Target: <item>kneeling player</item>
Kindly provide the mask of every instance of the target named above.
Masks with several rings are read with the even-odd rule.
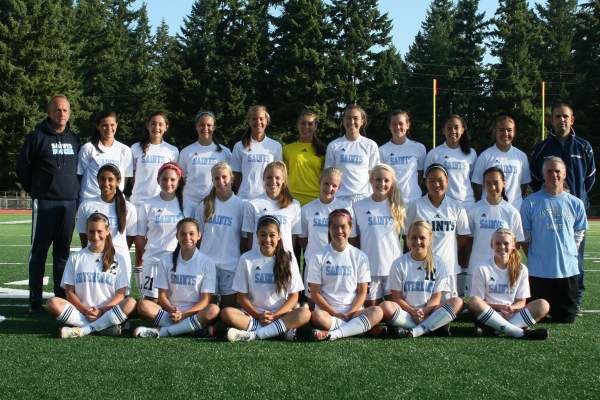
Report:
[[[139,327],[134,330],[134,337],[155,337],[176,336],[191,333],[209,326],[219,313],[219,308],[214,304],[210,304],[212,296],[215,292],[216,278],[216,267],[212,260],[197,249],[197,244],[200,238],[198,223],[194,218],[183,218],[177,223],[176,232],[178,244],[174,252],[161,256],[154,285],[158,290],[158,304],[148,299],[141,300],[138,306],[138,313],[144,318],[153,321],[155,328]]]
[[[315,303],[315,309],[312,314],[311,321],[312,325],[318,328],[313,331],[313,338],[318,341],[331,340],[352,336],[367,332],[382,319],[382,310],[377,306],[372,306],[364,309],[363,305],[366,298],[370,276],[369,262],[366,254],[348,243],[352,227],[352,217],[347,209],[338,209],[330,212],[328,223],[331,242],[309,260],[307,278],[312,298]]]
[[[452,288],[449,278],[449,269],[440,258],[432,255],[432,226],[426,221],[419,220],[413,222],[409,230],[407,239],[409,251],[395,261],[392,266],[388,283],[388,287],[391,291],[392,300],[383,302],[380,306],[384,314],[384,319],[390,325],[396,328],[396,337],[416,337],[439,329],[441,335],[450,336],[449,323],[456,318],[456,314],[462,309],[463,301],[458,297],[452,297],[442,302],[442,292],[450,292]]]
[[[472,314],[476,317],[476,323],[490,328],[497,332],[503,332],[509,336],[526,339],[543,340],[549,335],[546,329],[527,329],[546,316],[550,307],[548,302],[543,299],[537,299],[526,304],[526,299],[530,297],[530,292],[527,268],[521,264],[514,233],[508,229],[500,228],[492,235],[491,244],[495,255],[488,263],[478,266],[473,272],[471,287],[470,298],[467,305]]]
[[[66,265],[61,284],[66,293],[66,300],[55,296],[47,301],[47,309],[59,322],[68,326],[60,328],[60,338],[71,338],[85,336],[91,333],[106,330],[111,335],[120,335],[120,324],[124,323],[129,315],[135,308],[135,300],[124,296],[129,286],[129,281],[127,264],[121,255],[116,253],[112,243],[108,217],[100,213],[93,213],[86,219],[88,245],[76,253],[71,254]]]
[[[248,341],[283,336],[287,339],[294,340],[295,329],[308,323],[311,313],[305,308],[294,308],[298,302],[300,292],[304,289],[296,260],[289,252],[284,250],[279,221],[275,216],[265,215],[258,220],[256,233],[259,248],[245,253],[241,257],[234,277],[233,288],[237,293],[237,301],[242,310],[227,306],[221,313],[222,322],[232,327],[227,330],[227,340],[232,341]]]

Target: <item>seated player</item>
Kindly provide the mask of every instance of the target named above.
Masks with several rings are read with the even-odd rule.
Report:
[[[140,326],[134,330],[134,337],[157,337],[176,336],[192,333],[208,327],[219,314],[219,309],[217,305],[211,303],[212,297],[215,292],[216,278],[216,269],[213,261],[197,249],[197,244],[200,238],[198,223],[192,218],[183,218],[177,223],[176,232],[178,244],[174,252],[163,255],[160,259],[154,286],[158,289],[158,303],[154,302],[150,299],[144,299],[139,302],[137,311],[142,318],[153,321],[154,328]]]
[[[68,325],[60,329],[60,338],[75,338],[106,330],[110,335],[120,335],[120,327],[135,308],[136,301],[129,297],[125,297],[129,284],[128,270],[125,261],[121,255],[115,252],[112,242],[108,217],[100,213],[93,213],[87,219],[87,246],[75,253],[71,254],[66,265],[61,284],[66,293],[66,300],[58,297],[53,297],[48,300],[47,307],[50,314],[58,320],[61,324]]]
[[[328,224],[331,241],[308,261],[307,281],[309,285],[312,299],[315,303],[315,308],[311,317],[311,324],[317,328],[313,330],[313,337],[316,341],[333,340],[361,334],[367,332],[382,319],[382,310],[377,306],[363,307],[366,298],[370,276],[369,262],[366,254],[347,242],[352,230],[352,218],[350,212],[345,209],[336,209],[329,214]]]
[[[451,291],[451,283],[449,277],[449,268],[441,258],[433,255],[432,250],[433,233],[431,225],[427,221],[417,220],[412,223],[409,229],[407,239],[409,251],[394,262],[391,269],[388,284],[392,300],[383,302],[380,306],[384,314],[384,321],[396,329],[394,333],[396,337],[416,337],[439,330],[441,336],[450,336],[449,323],[455,319],[463,304],[462,298],[452,297],[442,301],[442,293]]]
[[[548,314],[550,307],[549,303],[543,299],[534,300],[526,304],[526,299],[530,297],[530,291],[528,279],[528,270],[520,261],[520,256],[516,246],[516,239],[513,232],[504,228],[500,228],[493,234],[491,244],[494,254],[488,263],[479,266],[473,272],[471,287],[470,298],[467,303],[468,308],[476,319],[476,324],[486,326],[497,332],[501,332],[511,337],[527,339],[542,340],[547,339],[548,333],[546,329],[528,329]],[[476,329],[476,335],[483,333]]]

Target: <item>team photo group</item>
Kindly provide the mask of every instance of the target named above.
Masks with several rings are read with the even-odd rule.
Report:
[[[575,133],[574,109],[564,101],[550,106],[547,138],[535,144],[529,157],[512,144],[519,130],[512,116],[500,115],[490,122],[493,145],[477,154],[470,144],[467,122],[459,115],[449,115],[442,123],[443,143],[427,151],[424,145],[412,139],[410,114],[397,109],[388,116],[389,141],[381,146],[367,137],[368,116],[358,104],[348,105],[341,116],[341,136],[325,145],[319,138],[318,114],[299,110],[296,142],[283,145],[267,135],[271,119],[266,106],[256,105],[247,109],[245,133],[231,149],[215,139],[219,121],[210,110],[196,113],[189,145],[180,150],[168,143],[169,115],[161,111],[149,114],[141,140],[130,147],[119,141],[117,112],[98,112],[91,140],[83,145],[69,126],[71,107],[67,97],[59,94],[49,100],[46,117],[25,139],[17,163],[18,179],[33,201],[29,281],[31,314],[49,313],[60,323],[59,337],[72,338],[92,334],[121,335],[131,316],[146,321],[129,333],[136,338],[152,338],[185,335],[226,337],[230,342],[270,339],[330,341],[357,335],[404,339],[424,335],[451,336],[451,323],[461,313],[473,321],[473,335],[545,340],[549,330],[533,326],[538,322],[571,323],[580,315],[584,289],[583,255],[587,225],[588,194],[596,179],[592,145]],[[50,247],[52,251],[54,297],[43,302],[43,277]],[[81,250],[69,253],[74,229],[79,234]],[[133,188],[128,199],[124,193],[126,186]]]

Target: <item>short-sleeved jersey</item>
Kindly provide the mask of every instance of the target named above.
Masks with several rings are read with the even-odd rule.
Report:
[[[424,261],[416,261],[409,252],[404,254],[393,263],[387,283],[386,289],[401,292],[404,300],[410,305],[414,307],[424,307],[433,294],[440,292],[451,292],[451,287],[449,280],[449,268],[440,257],[434,256],[433,262],[434,266],[432,273],[428,273],[424,265]]]
[[[137,234],[140,236],[145,236],[147,240],[144,251],[143,258],[144,263],[152,259],[158,259],[163,254],[174,251],[177,245],[176,230],[177,223],[184,217],[177,198],[167,201],[163,200],[159,194],[138,207],[138,221]]]
[[[394,225],[394,220],[391,214],[389,199],[379,202],[375,202],[370,196],[353,204],[355,219],[356,230],[357,234],[360,238],[360,248],[369,257],[370,270],[371,276],[388,276],[393,261],[402,255],[402,250],[400,240],[401,232],[396,232]]]
[[[306,248],[304,252],[304,259],[307,261],[318,251],[329,242],[328,233],[329,214],[334,210],[339,209],[345,209],[350,212],[354,221],[354,216],[352,206],[350,202],[337,198],[327,204],[324,203],[319,199],[314,200],[301,208],[301,232],[300,236],[308,239]],[[356,227],[353,223],[350,237],[356,237]]]
[[[472,182],[480,185],[484,184],[483,174],[489,167],[496,166],[501,168],[505,177],[505,189],[508,200],[515,208],[519,209],[522,202],[522,197],[521,186],[531,182],[531,178],[529,164],[526,154],[512,145],[508,151],[502,151],[495,144],[480,154],[475,164],[472,177]]]
[[[381,162],[390,165],[395,171],[396,175],[396,179],[403,201],[407,203],[422,196],[422,192],[418,180],[418,172],[423,172],[426,153],[425,145],[407,138],[403,144],[399,145],[390,141],[379,148],[380,158]]]
[[[280,223],[281,237],[282,237],[284,249],[293,253],[293,244],[292,235],[301,235],[300,210],[301,210],[299,202],[295,200],[285,208],[279,208],[277,201],[270,198],[264,194],[255,199],[245,202],[242,230],[244,232],[253,234],[253,242],[252,249],[259,250],[258,241],[256,231],[258,220],[265,215],[271,215],[277,217]]]
[[[484,300],[489,304],[506,305],[511,305],[517,300],[530,298],[530,291],[528,277],[528,270],[523,264],[520,273],[514,285],[510,285],[508,270],[507,268],[499,268],[491,257],[487,262],[479,265],[472,271],[471,276],[470,296],[476,296]]]
[[[470,235],[471,233],[468,222],[468,218],[465,210],[458,201],[445,196],[439,207],[435,207],[431,202],[427,194],[409,204],[404,230],[407,236],[411,224],[417,220],[424,220],[428,222],[432,225],[433,233],[433,253],[443,259],[449,267],[449,274],[458,274],[460,271],[460,266],[458,262],[458,248],[457,235]]]
[[[472,249],[469,261],[469,268],[487,262],[493,253],[491,245],[491,238],[495,231],[500,228],[504,228],[508,229],[515,234],[517,242],[523,242],[524,238],[520,214],[518,210],[503,199],[498,205],[491,205],[485,197],[467,211],[469,221],[469,225],[473,239]]]
[[[109,270],[104,273],[102,258],[104,253],[94,253],[86,247],[70,255],[66,264],[61,283],[61,287],[64,288],[69,285],[74,287],[75,293],[84,306],[88,308],[93,307],[100,307],[109,302],[116,294],[118,290],[129,287],[129,278],[124,258],[118,253],[115,254],[115,261]]]
[[[217,145],[213,143],[207,146],[203,146],[197,142],[195,142],[184,148],[179,155],[179,163],[183,169],[186,176],[186,183],[183,193],[184,198],[194,203],[199,203],[209,192],[212,187],[212,179],[211,170],[214,165],[219,162],[231,163],[231,153],[229,149],[219,144],[221,151],[218,151]]]
[[[529,274],[534,277],[549,278],[564,278],[579,275],[578,262],[578,251],[574,236],[575,232],[587,230],[588,226],[584,204],[580,199],[566,192],[553,196],[542,189],[524,199],[521,209],[521,215],[524,232],[530,234],[528,253]]]
[[[304,288],[297,263],[293,257],[291,257],[290,265],[291,271],[291,279],[285,286],[284,292],[277,292],[274,270],[275,257],[266,257],[256,250],[252,250],[243,254],[240,258],[239,264],[236,270],[232,287],[235,292],[247,294],[250,301],[255,308],[260,312],[268,311],[273,312],[277,311],[285,302],[290,294],[301,292]]]
[[[202,237],[200,249],[204,254],[210,254],[217,267],[229,271],[235,271],[239,261],[240,255],[240,248],[241,232],[245,203],[233,193],[230,198],[223,202],[215,197],[214,213],[209,219],[205,220],[204,213],[204,203],[201,202],[195,213],[195,217],[199,224]]]
[[[135,178],[130,201],[137,205],[143,203],[159,194],[160,188],[157,178],[158,170],[162,164],[173,161],[177,161],[179,153],[178,149],[174,146],[164,141],[159,144],[149,144],[145,154],[139,142],[134,144],[131,148],[133,159],[134,176]]]
[[[216,283],[216,268],[212,259],[196,249],[189,260],[183,260],[180,253],[177,262],[176,271],[173,271],[172,253],[168,253],[161,256],[156,278],[155,279],[155,288],[168,290],[168,298],[172,305],[182,311],[184,311],[190,308],[200,301],[202,293],[215,293]]]
[[[447,194],[454,199],[463,202],[464,207],[468,207],[472,205],[475,200],[473,191],[471,185],[471,176],[477,157],[475,150],[473,148],[468,155],[464,154],[460,148],[449,148],[445,142],[430,151],[426,156],[424,168],[427,169],[428,166],[434,163],[438,163],[444,166],[448,172],[448,179],[449,185]]]
[[[76,218],[76,228],[79,233],[87,233],[87,218],[94,213],[101,213],[108,217],[109,221],[109,228],[111,233],[113,245],[117,249],[128,251],[126,236],[137,236],[137,211],[134,205],[126,200],[126,221],[124,233],[119,232],[116,207],[115,201],[108,203],[104,202],[99,196],[85,201],[79,205]]]
[[[299,201],[302,206],[319,197],[320,185],[319,179],[324,163],[324,156],[317,156],[317,155],[312,143],[298,142],[286,144],[283,148],[283,158],[288,170],[288,184],[293,197]]]
[[[362,195],[369,196],[372,192],[369,180],[369,172],[373,167],[379,163],[379,153],[377,145],[374,141],[363,136],[359,136],[357,140],[349,140],[344,136],[332,141],[327,147],[325,164],[325,168],[330,167],[336,167],[343,172],[342,179],[342,183],[336,196],[343,197]]]
[[[344,250],[338,253],[329,243],[313,256],[308,262],[307,282],[320,285],[320,292],[329,305],[339,312],[348,308],[353,302],[356,296],[358,284],[363,283],[367,283],[371,281],[369,262],[367,255],[352,245],[348,244]]]
[[[133,159],[131,149],[127,146],[116,140],[111,146],[107,147],[99,143],[98,146],[101,151],[98,151],[91,142],[85,143],[81,148],[79,152],[77,170],[77,175],[82,175],[80,194],[80,202],[100,195],[100,190],[98,185],[97,176],[99,169],[106,164],[113,164],[117,166],[121,174],[121,179],[119,187],[123,192],[125,185],[125,178],[129,177],[133,177]]]
[[[270,162],[282,160],[282,147],[280,143],[270,138],[266,137],[259,142],[251,138],[250,147],[246,149],[240,140],[234,145],[231,162],[232,171],[242,174],[242,181],[237,195],[241,198],[247,200],[255,199],[260,195],[264,193],[263,180],[263,173],[265,168]]]

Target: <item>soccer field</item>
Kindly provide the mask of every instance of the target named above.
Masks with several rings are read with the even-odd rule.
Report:
[[[586,283],[585,314],[572,325],[542,324],[551,331],[548,340],[540,342],[522,341],[503,338],[471,338],[472,323],[454,322],[451,338],[422,337],[417,339],[389,340],[356,338],[327,343],[313,343],[272,341],[244,343],[232,343],[187,337],[152,340],[136,340],[129,338],[91,337],[69,340],[56,339],[58,325],[51,317],[29,318],[26,299],[0,299],[0,314],[8,318],[0,326],[0,399],[116,398],[150,399],[171,398],[364,398],[478,398],[518,399],[600,398],[600,263],[600,222],[591,222],[586,245]],[[21,215],[0,215],[0,293],[7,289],[26,289],[30,217]],[[79,240],[74,237],[72,247],[78,247]],[[51,265],[47,265],[46,275],[51,276]],[[51,292],[51,286],[45,286],[45,291]],[[135,318],[132,325],[141,323]]]

